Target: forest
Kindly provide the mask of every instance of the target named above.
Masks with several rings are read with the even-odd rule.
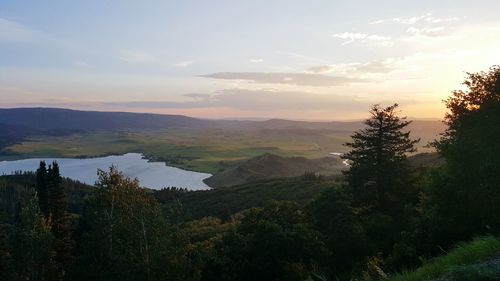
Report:
[[[387,106],[373,105],[362,129],[357,130],[345,144],[349,151],[342,156],[350,165],[343,175],[332,177],[310,172],[298,177],[250,183],[247,193],[236,192],[238,186],[216,189],[212,202],[182,188],[170,188],[157,191],[142,188],[137,180],[128,178],[114,167],[98,171],[99,179],[93,187],[60,177],[59,164],[41,162],[37,172],[0,176],[0,280],[28,280],[33,281],[56,280],[191,280],[195,281],[226,280],[499,280],[500,274],[500,156],[500,66],[493,66],[488,71],[468,74],[461,90],[456,90],[444,101],[448,111],[443,120],[447,130],[430,144],[443,160],[440,165],[415,167],[408,159],[420,144],[408,128],[411,123],[395,104]]]

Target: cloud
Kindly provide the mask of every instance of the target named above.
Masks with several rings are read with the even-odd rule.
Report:
[[[175,66],[181,68],[185,68],[190,66],[195,62],[193,61],[187,60],[189,61],[182,61],[175,64]]]
[[[116,56],[116,59],[127,62],[131,63],[135,63],[146,64],[156,62],[157,60],[153,55],[149,54],[146,52],[139,50],[120,50]]]
[[[306,70],[307,73],[320,74],[332,72],[334,70],[334,66],[328,65],[320,65],[322,66],[317,66],[311,67]]]
[[[253,72],[219,72],[221,73],[216,73],[204,75],[200,75],[200,77],[230,80],[247,80],[256,83],[284,84],[302,86],[324,86],[324,87],[345,85],[358,82],[368,82],[362,79],[346,77],[336,77],[317,74],[303,73],[275,73]]]
[[[324,63],[325,61],[324,59],[316,57],[312,57],[312,56],[294,52],[278,52],[278,54],[287,56],[287,57],[291,59],[295,59],[317,63]]]
[[[22,41],[26,41],[32,39],[36,34],[35,32],[20,24],[16,22],[2,18],[0,18],[0,41],[13,42]]]
[[[309,110],[356,110],[365,111],[373,102],[351,96],[343,96],[330,94],[326,95],[315,94],[299,91],[280,91],[273,89],[262,89],[258,90],[240,89],[224,89],[211,94],[186,94],[194,100],[179,102],[138,101],[134,102],[113,102],[103,103],[103,105],[108,107],[129,108],[155,108],[170,109],[203,108],[214,108],[227,107],[239,110],[263,111],[282,110],[302,110],[306,108]]]
[[[41,48],[63,49],[75,53],[89,53],[88,49],[80,44],[73,43],[69,40],[65,39],[35,28],[29,27],[20,23],[0,17],[0,42],[20,43],[38,46],[35,48]]]
[[[255,59],[250,59],[249,62],[254,63],[260,63],[264,61],[263,59],[259,58],[253,58]]]
[[[356,67],[356,72],[361,73],[387,73],[392,71],[395,69],[394,60],[392,59],[387,59],[383,60],[376,60],[366,63],[361,64]]]
[[[73,65],[77,67],[85,68],[90,66],[89,64],[83,61],[75,61],[74,60]]]
[[[375,34],[358,33],[348,32],[344,32],[342,33],[338,33],[333,35],[334,38],[344,39],[343,45],[349,44],[356,41],[359,41],[363,43],[373,42],[381,46],[392,46],[392,42],[391,37],[383,36]]]
[[[422,28],[410,27],[407,30],[407,32],[418,36],[435,37],[449,36],[449,33],[444,27],[440,26],[438,27],[426,27]]]
[[[355,76],[367,74],[378,73],[387,73],[392,71],[396,68],[395,64],[396,60],[389,58],[391,59],[375,60],[364,63],[351,63],[341,64],[323,65],[311,67],[306,70],[309,73],[321,74],[328,73],[335,73],[344,75]]]
[[[426,21],[432,23],[440,23],[449,22],[458,21],[459,19],[459,17],[449,17],[447,18],[426,18]]]
[[[423,21],[429,23],[442,23],[447,22],[458,21],[459,19],[458,17],[454,17],[438,18],[433,17],[434,12],[428,12],[418,16],[404,17],[398,17],[387,19],[378,20],[370,22],[369,24],[373,25],[391,22],[395,23],[399,23],[407,25],[413,25]]]
[[[182,96],[189,97],[195,99],[205,99],[211,96],[210,94],[194,93],[187,93],[189,94],[185,94]]]

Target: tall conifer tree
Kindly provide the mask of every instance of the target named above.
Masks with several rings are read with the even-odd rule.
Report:
[[[409,131],[404,131],[411,121],[407,121],[405,117],[398,117],[397,104],[382,109],[379,105],[374,105],[370,111],[371,117],[365,121],[367,127],[356,132],[352,137],[352,142],[344,144],[352,149],[343,157],[351,161],[351,167],[345,174],[354,194],[354,198],[364,207],[371,207],[378,211],[387,212],[397,212],[398,207],[404,204],[402,198],[411,177],[410,167],[407,158],[407,153],[416,151],[414,145],[420,140],[411,140]]]
[[[54,247],[55,247],[57,267],[56,277],[59,281],[63,279],[67,271],[68,265],[71,260],[71,253],[72,243],[70,238],[71,234],[69,214],[67,212],[67,200],[63,185],[62,184],[62,180],[57,162],[53,162],[48,170],[49,200],[52,223],[52,232],[55,238],[55,242]]]
[[[46,218],[48,217],[50,212],[49,203],[49,199],[48,178],[47,169],[45,161],[41,161],[39,165],[39,167],[36,172],[36,186],[35,186],[39,200],[39,205],[42,212]]]

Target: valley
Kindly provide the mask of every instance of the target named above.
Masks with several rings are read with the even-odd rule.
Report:
[[[11,110],[0,110],[0,124],[7,124],[13,127],[22,127],[24,135],[8,145],[4,145],[0,151],[0,160],[10,160],[46,157],[77,158],[97,157],[130,153],[143,153],[148,160],[164,162],[166,165],[192,171],[215,174],[210,181],[215,186],[222,186],[244,182],[232,182],[238,168],[248,171],[237,176],[252,178],[255,161],[248,163],[250,159],[268,154],[282,157],[283,166],[289,167],[274,176],[297,176],[307,171],[329,174],[339,174],[345,165],[339,162],[339,157],[329,153],[347,151],[343,144],[349,141],[351,134],[363,126],[362,122],[355,121],[345,122],[313,122],[282,120],[278,119],[263,121],[209,120],[166,115],[102,112],[92,112],[56,109],[21,109]],[[414,138],[421,138],[417,153],[433,151],[425,145],[437,137],[444,127],[441,121],[416,120],[409,126]],[[274,174],[267,172],[276,162],[265,162],[260,164],[260,169],[268,174]],[[22,112],[22,118],[14,118],[18,111]],[[306,159],[316,159],[305,164]],[[314,161],[323,163],[319,165],[313,165]],[[30,131],[28,125],[33,126]]]

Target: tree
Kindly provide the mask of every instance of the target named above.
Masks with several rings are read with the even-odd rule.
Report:
[[[333,279],[347,279],[352,276],[353,272],[360,269],[365,257],[371,254],[367,236],[363,227],[352,206],[352,197],[350,192],[345,188],[339,187],[335,187],[325,191],[313,201],[307,205],[306,209],[308,218],[312,223],[323,235],[326,245],[331,252],[328,269]]]
[[[47,180],[48,175],[47,174],[47,169],[45,161],[40,161],[39,167],[36,172],[36,184],[35,189],[36,189],[39,200],[39,202],[40,208],[45,217],[48,217],[50,212],[49,205],[49,192]]]
[[[187,252],[187,238],[179,233],[175,228],[169,228],[163,218],[159,204],[149,192],[139,186],[139,182],[126,177],[112,166],[108,171],[99,171],[95,194],[91,199],[84,215],[83,223],[87,225],[87,231],[84,235],[83,252],[83,260],[78,263],[86,265],[80,275],[75,277],[84,280],[188,280],[191,272],[186,256]]]
[[[429,221],[428,227],[432,231],[426,231],[432,234],[434,243],[445,247],[458,240],[469,239],[476,235],[487,233],[500,233],[500,168],[500,101],[500,66],[492,66],[488,72],[468,73],[464,83],[465,89],[453,91],[451,96],[445,102],[449,111],[445,116],[444,122],[449,126],[443,135],[434,144],[441,156],[446,160],[446,164],[430,176],[427,192],[427,198],[424,204],[426,211],[425,215]]]
[[[10,231],[8,231],[6,226],[2,222],[0,225],[0,280],[16,280],[15,273],[13,266],[13,261],[10,247],[8,241],[8,235]]]
[[[38,197],[35,195],[21,208],[15,230],[13,245],[13,258],[16,270],[21,280],[39,281],[48,280],[53,280],[51,277],[54,270],[54,259],[53,244],[54,238],[50,230],[51,229],[50,220],[45,219],[38,205]]]
[[[317,262],[323,260],[326,255],[326,250],[317,233],[307,223],[303,212],[297,203],[282,201],[284,202],[275,202],[264,208],[253,208],[244,212],[244,216],[233,231],[229,232],[220,240],[216,241],[215,254],[205,267],[202,280],[306,280],[315,271]]]
[[[365,121],[366,128],[355,132],[352,136],[352,141],[344,144],[352,149],[342,157],[351,163],[350,169],[345,173],[349,184],[353,191],[355,202],[366,208],[373,208],[378,211],[396,213],[402,208],[403,202],[409,187],[411,176],[411,170],[407,158],[407,154],[416,150],[414,146],[419,140],[411,140],[409,131],[403,131],[412,121],[406,121],[406,117],[398,117],[397,105],[396,104],[382,109],[379,105],[374,105],[370,111],[371,117]]]
[[[49,195],[49,204],[50,214],[52,222],[52,226],[51,230],[55,239],[54,247],[55,247],[57,267],[57,279],[60,280],[64,279],[71,261],[71,251],[72,247],[71,232],[71,224],[69,215],[67,211],[67,200],[65,191],[63,186],[58,164],[54,161],[48,168],[46,181],[48,185]]]

